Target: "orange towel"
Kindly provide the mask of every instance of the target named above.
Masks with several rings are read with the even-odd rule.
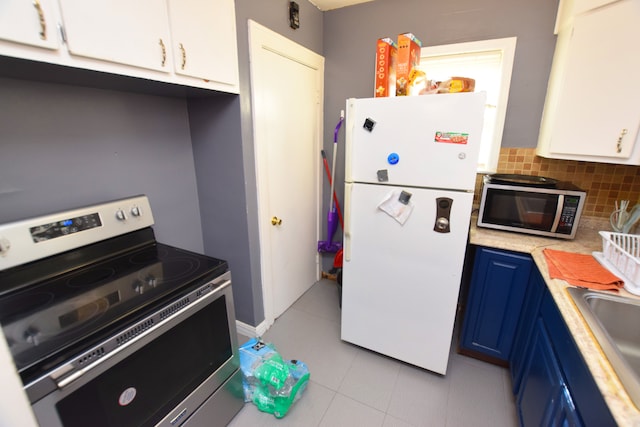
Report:
[[[591,255],[573,253],[549,249],[544,249],[543,252],[547,261],[550,277],[564,280],[572,285],[599,290],[617,290],[624,286],[624,282],[618,277],[613,274],[603,266]]]

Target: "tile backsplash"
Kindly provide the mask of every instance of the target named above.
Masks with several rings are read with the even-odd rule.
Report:
[[[583,212],[584,216],[608,218],[614,208],[615,200],[630,200],[630,208],[640,201],[640,166],[634,166],[551,159],[535,156],[535,148],[501,148],[497,173],[521,174],[542,176],[572,183],[587,192],[587,200]],[[481,189],[483,174],[478,174],[476,181],[476,188],[474,200],[476,208],[479,203],[479,196]]]

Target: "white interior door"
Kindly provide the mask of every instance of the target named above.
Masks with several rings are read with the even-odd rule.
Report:
[[[249,26],[252,98],[258,201],[262,281],[267,327],[299,298],[319,277],[319,256],[317,252],[317,242],[319,238],[319,221],[321,178],[320,145],[322,129],[324,58],[250,20]]]

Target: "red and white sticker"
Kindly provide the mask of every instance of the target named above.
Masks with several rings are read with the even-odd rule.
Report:
[[[435,133],[434,141],[440,143],[461,144],[466,145],[468,142],[468,133],[452,132],[441,132],[439,131]]]
[[[130,404],[135,398],[137,393],[137,390],[133,387],[129,387],[121,393],[118,402],[120,406],[126,406]]]

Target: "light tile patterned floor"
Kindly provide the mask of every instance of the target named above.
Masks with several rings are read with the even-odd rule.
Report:
[[[518,425],[510,379],[506,369],[457,354],[452,348],[447,375],[443,376],[400,362],[340,340],[340,314],[338,290],[335,282],[324,280],[317,283],[274,323],[263,339],[274,344],[284,359],[300,359],[307,364],[311,373],[310,383],[301,398],[284,418],[276,419],[273,415],[261,412],[251,403],[246,403],[243,409],[229,424],[233,427],[282,426],[308,427],[358,427],[416,427],[420,426],[467,427],[510,427]],[[245,342],[247,337],[239,337],[239,343]]]

